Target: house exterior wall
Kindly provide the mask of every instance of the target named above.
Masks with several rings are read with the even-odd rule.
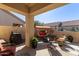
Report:
[[[2,38],[8,41],[10,37],[11,31],[16,31],[15,28],[14,26],[13,28],[13,23],[20,24],[24,24],[24,22],[20,19],[14,15],[7,11],[2,9],[0,9],[0,38]],[[19,33],[23,34],[22,35],[22,38],[25,39],[25,33],[24,35],[25,31],[24,33],[24,27],[20,28],[17,28]]]
[[[8,12],[4,10],[0,9],[0,26],[12,26],[14,22],[15,23],[20,24],[24,24],[24,22],[20,19],[14,15],[9,12]]]
[[[11,31],[14,31],[16,29],[14,27],[10,26],[0,26],[0,38],[4,39],[8,41],[10,37]],[[18,32],[22,34],[22,38],[25,39],[25,37],[24,26],[23,28],[19,28]]]

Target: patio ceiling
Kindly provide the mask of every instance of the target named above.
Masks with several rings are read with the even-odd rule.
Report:
[[[12,11],[20,13],[24,15],[27,15],[25,14],[29,13],[33,15],[36,15],[50,10],[53,9],[60,7],[66,4],[67,3],[1,3],[0,6],[0,8],[10,11]]]

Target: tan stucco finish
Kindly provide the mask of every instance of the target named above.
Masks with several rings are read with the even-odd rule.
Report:
[[[8,41],[9,41],[11,32],[13,31],[17,31],[16,30],[13,26],[0,26],[0,38],[5,40]],[[17,32],[21,34],[22,34],[22,38],[25,39],[24,36],[25,38],[24,34],[25,36],[24,32],[25,34],[24,29],[25,31],[24,27],[22,28],[18,28]]]
[[[25,38],[26,38],[25,43],[29,48],[30,44],[30,41],[34,35],[34,16],[33,16],[29,14],[28,13],[26,20],[26,21],[25,34],[26,35]]]
[[[60,31],[56,31],[52,34],[61,35],[63,35],[64,34],[68,36],[69,35],[71,35],[73,38],[73,42],[79,42],[79,32],[75,32],[69,31],[62,31],[64,32]]]

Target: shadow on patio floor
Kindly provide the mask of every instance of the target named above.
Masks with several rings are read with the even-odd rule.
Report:
[[[48,49],[50,56],[62,56],[62,54],[57,50],[48,48]]]
[[[65,48],[69,48],[73,50],[76,50],[74,48],[66,44],[65,47]]]
[[[25,47],[20,50],[16,52],[16,56],[35,56],[36,54],[36,50],[31,48],[29,48],[25,46]]]
[[[26,47],[26,46],[21,49],[17,48],[20,49],[16,52],[16,56],[36,56],[36,51],[46,49],[48,49],[48,51],[51,57],[52,56],[62,56],[62,54],[56,49],[55,45],[52,44],[52,47],[55,47],[51,49],[52,48],[50,48],[46,46],[50,43],[46,43],[42,42],[43,43],[38,43],[38,45],[36,49],[34,49]],[[65,48],[69,48],[75,50],[73,48],[67,45],[66,44],[62,50],[65,51],[69,51]],[[39,53],[39,55],[40,55],[40,54]]]
[[[62,55],[56,48],[57,46],[58,48],[58,46],[51,44],[49,44],[48,47],[48,49],[50,56],[62,56]]]
[[[37,48],[36,50],[40,50],[48,48],[47,47],[48,43],[38,43]]]

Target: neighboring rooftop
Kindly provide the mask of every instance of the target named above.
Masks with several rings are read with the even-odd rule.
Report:
[[[68,21],[62,22],[62,26],[68,26],[75,25],[79,25],[79,20],[71,20],[73,21]],[[51,26],[59,26],[57,25],[61,22],[54,22],[52,23],[48,23],[44,25]]]

